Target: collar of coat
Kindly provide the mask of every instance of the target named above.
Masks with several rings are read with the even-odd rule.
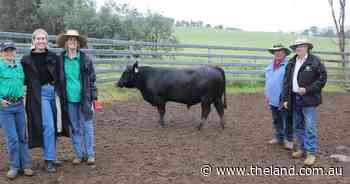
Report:
[[[48,50],[47,53],[47,59],[48,63],[52,63],[52,64],[56,63],[57,59],[57,55],[55,53]],[[30,55],[32,54],[27,54],[29,55],[24,56],[22,62],[26,64],[31,64],[32,62],[31,56]]]
[[[303,65],[312,64],[313,64],[314,60],[318,58],[314,55],[309,53],[305,61],[304,61]],[[289,60],[289,64],[295,65],[295,63],[297,59],[297,55],[295,55]]]
[[[79,51],[80,57],[81,62],[84,58],[85,56],[85,55],[84,51],[83,53],[79,48],[77,51],[77,54]],[[60,55],[61,56],[63,56],[64,57],[67,52],[66,50],[65,50],[61,52]]]

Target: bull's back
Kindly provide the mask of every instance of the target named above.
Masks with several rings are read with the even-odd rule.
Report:
[[[221,97],[223,92],[223,85],[222,81],[224,80],[220,72],[214,67],[208,66],[192,69],[162,69],[160,73],[156,76],[157,80],[152,81],[153,84],[157,84],[158,95],[167,101],[172,101],[182,103],[189,105],[193,105],[199,103],[205,98],[209,100]]]

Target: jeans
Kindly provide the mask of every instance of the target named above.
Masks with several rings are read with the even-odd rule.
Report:
[[[71,123],[71,130],[73,146],[76,154],[77,158],[82,159],[86,156],[90,158],[94,157],[94,147],[93,149],[94,141],[94,135],[93,124],[92,119],[86,119],[83,112],[82,113],[82,108],[80,103],[75,103],[69,102],[68,105],[68,110],[69,116]]]
[[[7,148],[9,156],[9,163],[10,169],[17,170],[29,168],[31,167],[31,161],[29,155],[28,141],[27,134],[27,129],[25,121],[25,114],[23,100],[21,102],[10,104],[6,107],[0,107],[0,121],[2,124],[2,128],[4,132]]]
[[[51,161],[57,160],[56,159],[56,142],[54,120],[55,99],[54,92],[54,86],[50,85],[43,85],[41,91],[41,102],[42,106],[41,110],[42,114],[42,119],[44,150],[44,160]]]
[[[287,124],[286,117],[287,119],[287,110],[283,108],[284,109],[279,109],[279,107],[277,107],[270,105],[271,112],[272,114],[273,126],[276,132],[275,133],[275,137],[278,141],[279,142],[283,142],[284,139],[291,142],[293,141],[293,137],[292,132],[287,129],[289,128]]]
[[[294,133],[298,140],[299,145],[298,145],[300,150],[308,152],[314,155],[316,155],[317,151],[317,137],[316,116],[317,116],[316,107],[305,107],[301,106],[301,102],[302,96],[301,96],[297,94],[293,94],[293,129]]]

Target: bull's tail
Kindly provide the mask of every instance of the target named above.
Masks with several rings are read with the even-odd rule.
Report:
[[[224,95],[223,93],[224,100],[223,98],[223,103],[225,110],[227,108],[226,97],[226,79],[224,70],[220,67],[216,67],[220,72],[223,78],[224,90]]]

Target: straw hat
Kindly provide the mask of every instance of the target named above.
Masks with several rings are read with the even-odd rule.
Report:
[[[84,37],[80,35],[78,31],[73,29],[71,29],[67,30],[65,31],[67,32],[59,34],[57,37],[56,42],[58,45],[58,47],[63,48],[65,47],[65,44],[67,40],[67,38],[72,36],[77,38],[80,46],[80,48],[87,48],[87,39]]]
[[[281,44],[276,44],[278,45],[273,45],[273,47],[268,49],[268,53],[269,52],[272,54],[274,54],[275,51],[280,51],[282,50],[287,54],[285,55],[289,55],[291,52],[289,49]]]
[[[295,43],[290,46],[291,49],[294,50],[295,50],[297,46],[302,45],[307,45],[310,51],[313,47],[313,44],[310,42],[305,38],[298,38],[300,39],[296,39]]]

